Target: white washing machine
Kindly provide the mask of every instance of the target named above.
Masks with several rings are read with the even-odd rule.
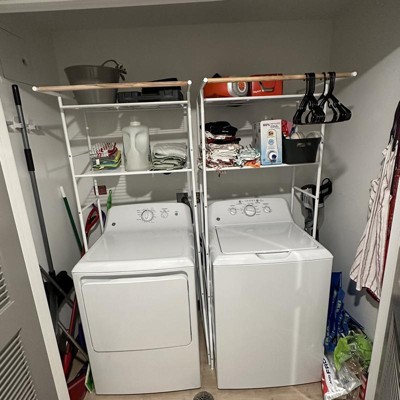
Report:
[[[286,201],[280,198],[252,198],[214,202],[209,207],[210,246],[214,289],[214,322],[217,382],[220,389],[257,388],[303,384],[320,380],[323,354],[323,344],[325,333],[333,256],[316,241],[294,223]]]
[[[165,203],[116,206],[109,211],[104,233],[75,267],[72,272],[96,390],[97,394],[129,394],[174,391],[200,387],[200,371],[195,277],[195,257],[193,231],[189,207],[183,204]]]

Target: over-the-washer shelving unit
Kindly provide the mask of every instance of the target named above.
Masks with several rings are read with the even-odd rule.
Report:
[[[57,97],[65,141],[68,155],[80,225],[85,251],[89,250],[85,232],[85,226],[82,213],[91,206],[91,202],[82,204],[77,183],[81,179],[92,178],[97,207],[101,209],[100,195],[98,189],[98,179],[105,177],[174,174],[186,174],[188,190],[194,217],[193,223],[195,236],[196,256],[197,265],[200,266],[201,260],[199,236],[199,227],[196,192],[193,145],[192,122],[190,91],[192,82],[188,81],[154,82],[140,82],[126,83],[53,86],[33,87],[34,91],[48,94]],[[187,126],[185,139],[187,144],[188,152],[188,159],[186,167],[182,169],[169,170],[125,171],[123,165],[114,170],[93,171],[90,167],[82,173],[76,172],[74,161],[75,156],[87,154],[89,162],[89,153],[92,143],[88,121],[86,113],[101,112],[121,112],[133,110],[146,110],[150,111],[165,110],[182,110]],[[160,101],[154,102],[132,103],[86,104],[64,104],[65,92],[84,90],[119,89],[136,89],[154,87],[175,87],[180,86],[186,95],[186,99],[177,101]],[[71,147],[71,140],[69,136],[66,115],[70,110],[84,113],[85,129],[81,138],[86,140],[88,149],[81,154],[73,154]],[[115,136],[101,136],[102,140],[111,141]],[[103,220],[99,217],[101,231],[104,232]],[[205,285],[200,280],[200,286]]]
[[[205,333],[209,365],[214,369],[214,339],[213,292],[212,266],[210,258],[208,212],[208,197],[209,193],[207,177],[209,173],[225,171],[264,169],[290,168],[292,172],[291,183],[291,210],[293,214],[295,194],[303,194],[314,199],[314,210],[313,237],[316,237],[317,229],[318,211],[324,146],[325,124],[321,124],[321,139],[316,162],[300,164],[284,164],[265,166],[259,168],[247,167],[225,167],[217,170],[206,166],[206,134],[205,130],[206,116],[206,109],[211,107],[238,106],[248,106],[262,102],[267,102],[291,101],[296,104],[303,98],[305,94],[289,94],[265,96],[256,96],[213,98],[204,98],[204,87],[208,83],[254,82],[284,80],[305,80],[306,76],[302,74],[298,75],[275,75],[220,78],[204,78],[196,102],[196,108],[199,131],[198,138],[201,157],[201,170],[199,170],[199,184],[201,207],[201,238],[203,258],[202,270],[199,272],[205,285],[201,288],[202,292],[201,296],[205,303],[204,308],[206,312],[205,321]],[[314,195],[296,186],[296,168],[312,167],[317,168],[316,191]],[[356,72],[335,73],[338,79],[356,77]],[[324,79],[325,74],[315,74],[315,79]],[[328,88],[329,83],[325,82],[324,91]],[[324,111],[326,112],[326,103]]]

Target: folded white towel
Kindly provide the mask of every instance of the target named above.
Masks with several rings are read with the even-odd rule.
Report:
[[[153,146],[153,157],[157,158],[170,157],[178,157],[182,159],[186,159],[187,155],[187,148],[186,144],[182,143],[158,143]]]

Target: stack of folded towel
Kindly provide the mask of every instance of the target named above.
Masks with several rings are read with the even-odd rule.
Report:
[[[213,168],[218,169],[226,167],[231,167],[236,165],[237,156],[241,148],[239,144],[235,143],[227,144],[219,144],[211,143],[206,145],[206,155],[207,153],[206,164],[207,166]]]
[[[158,143],[153,146],[152,157],[152,161],[153,165],[152,170],[168,170],[181,169],[185,167],[187,159],[187,148],[186,144],[182,143]]]
[[[115,142],[113,143],[105,142],[103,143],[97,143],[93,145],[90,152],[90,156],[93,170],[114,169],[118,168],[121,164],[121,151],[117,147]]]
[[[215,122],[210,122],[205,124],[206,138],[206,155],[207,153],[206,161],[207,167],[215,168],[217,169],[236,165],[236,157],[241,147],[239,144],[240,138],[236,138],[237,128],[232,126],[228,121],[217,121]]]

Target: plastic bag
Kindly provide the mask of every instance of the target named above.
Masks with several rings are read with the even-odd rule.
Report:
[[[350,393],[362,384],[354,373],[344,364],[340,371],[336,371],[332,358],[332,356],[324,356],[323,362],[322,375],[322,389],[324,400],[333,400],[346,395]]]
[[[372,351],[372,341],[363,333],[359,333],[351,332],[345,337],[340,338],[334,351],[334,362],[335,368],[339,371],[346,362],[351,362],[353,366],[352,370],[357,373],[363,372],[367,372],[369,367]]]

